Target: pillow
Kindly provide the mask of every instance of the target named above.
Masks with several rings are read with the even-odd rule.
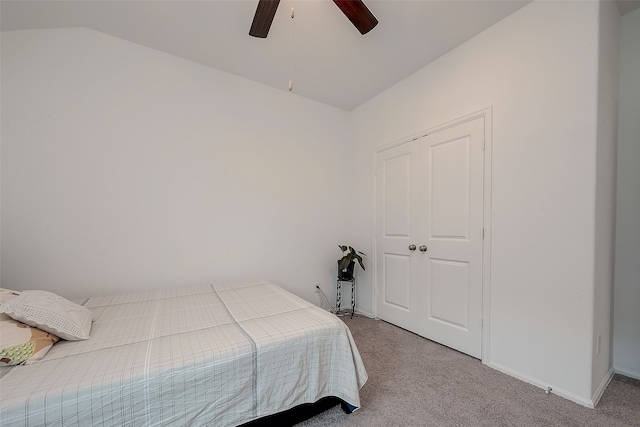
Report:
[[[20,291],[15,291],[13,290],[0,288],[0,304],[2,304],[7,302],[11,300],[20,295]],[[0,321],[5,320],[10,320],[11,318],[5,314],[4,313],[0,313]]]
[[[0,305],[0,313],[5,313],[17,321],[53,334],[66,340],[82,340],[90,338],[90,333],[92,321],[92,312],[88,309],[50,292],[38,290],[27,290],[9,301]]]
[[[11,300],[20,295],[20,293],[21,292],[12,290],[0,288],[0,304],[7,302]]]
[[[0,366],[24,365],[34,363],[44,358],[45,355],[54,344],[59,341],[59,337],[36,328],[25,325],[7,317],[8,318],[0,320]]]

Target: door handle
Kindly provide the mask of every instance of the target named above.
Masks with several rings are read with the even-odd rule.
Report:
[[[416,249],[416,245],[412,244],[411,245],[410,244],[408,248],[410,251],[414,251]]]
[[[419,248],[420,251],[425,252],[427,251],[427,246],[425,245],[421,245]]]

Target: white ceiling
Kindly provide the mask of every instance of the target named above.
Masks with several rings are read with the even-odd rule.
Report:
[[[362,37],[331,0],[282,0],[267,39],[256,39],[248,34],[258,0],[77,0],[67,1],[1,0],[0,27],[2,31],[67,27],[86,27],[281,89],[286,90],[292,73],[295,94],[349,111],[356,107],[527,4],[531,0],[441,0],[364,0],[379,21],[378,26]],[[296,11],[294,20],[289,17],[292,4]]]

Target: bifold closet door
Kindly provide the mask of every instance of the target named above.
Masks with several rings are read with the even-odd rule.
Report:
[[[376,176],[376,249],[377,311],[380,318],[475,357],[481,358],[482,316],[482,281],[484,118],[478,118],[425,136],[405,144],[378,153]]]

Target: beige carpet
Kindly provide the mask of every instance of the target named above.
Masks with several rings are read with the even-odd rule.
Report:
[[[640,381],[615,375],[595,410],[587,408],[552,394],[548,395],[538,388],[485,366],[478,360],[457,352],[384,322],[361,317],[343,319],[352,331],[370,378],[361,391],[361,409],[349,415],[345,414],[338,405],[298,425],[304,427],[336,426],[367,427],[416,426],[640,426]]]

